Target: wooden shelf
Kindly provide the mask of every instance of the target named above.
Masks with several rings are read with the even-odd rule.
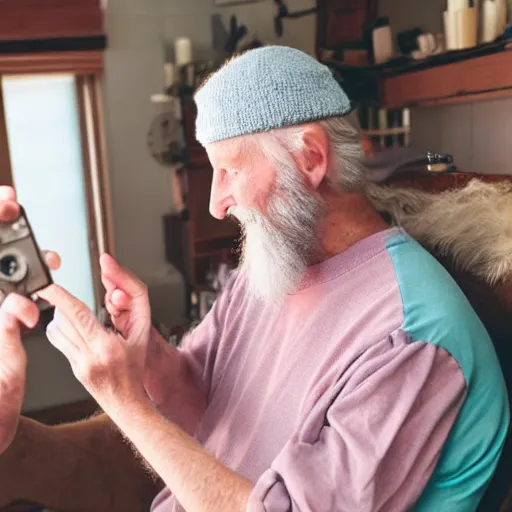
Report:
[[[512,96],[512,51],[509,49],[498,53],[474,58],[390,77],[382,78],[380,86],[381,97],[383,106],[390,109],[418,106],[433,106],[494,99]]]
[[[361,135],[364,137],[376,137],[396,135],[407,134],[411,132],[410,127],[395,127],[393,128],[377,129],[373,129],[361,130]]]

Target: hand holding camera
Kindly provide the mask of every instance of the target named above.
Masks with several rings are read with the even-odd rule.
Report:
[[[24,395],[26,375],[26,355],[21,340],[21,327],[34,328],[39,320],[39,308],[29,297],[41,287],[52,282],[47,268],[56,270],[60,265],[60,258],[55,252],[40,252],[21,207],[16,201],[16,194],[12,187],[0,186],[0,362],[0,454],[7,449],[15,436]]]

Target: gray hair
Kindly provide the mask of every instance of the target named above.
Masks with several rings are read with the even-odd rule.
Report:
[[[366,183],[366,175],[364,163],[364,157],[359,124],[356,113],[352,111],[351,115],[328,118],[317,122],[325,129],[330,142],[332,157],[329,163],[328,178],[332,184],[346,190],[364,191]],[[280,142],[290,152],[297,151],[303,148],[304,142],[304,125],[297,125],[273,130],[267,134],[274,136],[274,140]],[[268,137],[257,134],[255,138],[259,139],[260,147],[269,158],[276,160],[275,145],[271,144]]]

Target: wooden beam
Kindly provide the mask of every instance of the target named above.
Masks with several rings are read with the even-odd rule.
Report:
[[[103,52],[99,51],[79,51],[39,53],[0,55],[0,74],[24,74],[47,73],[70,73],[82,75],[100,74],[103,70],[104,65]]]
[[[0,40],[6,40],[69,37],[76,37],[103,34],[104,30],[103,12],[99,0],[1,0],[0,5]]]

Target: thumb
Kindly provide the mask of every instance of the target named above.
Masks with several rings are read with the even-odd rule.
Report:
[[[112,293],[115,289],[119,289],[132,298],[137,298],[146,295],[146,285],[141,281],[132,273],[127,269],[119,264],[114,257],[108,254],[102,254],[100,258],[101,276],[103,284],[108,292]]]

